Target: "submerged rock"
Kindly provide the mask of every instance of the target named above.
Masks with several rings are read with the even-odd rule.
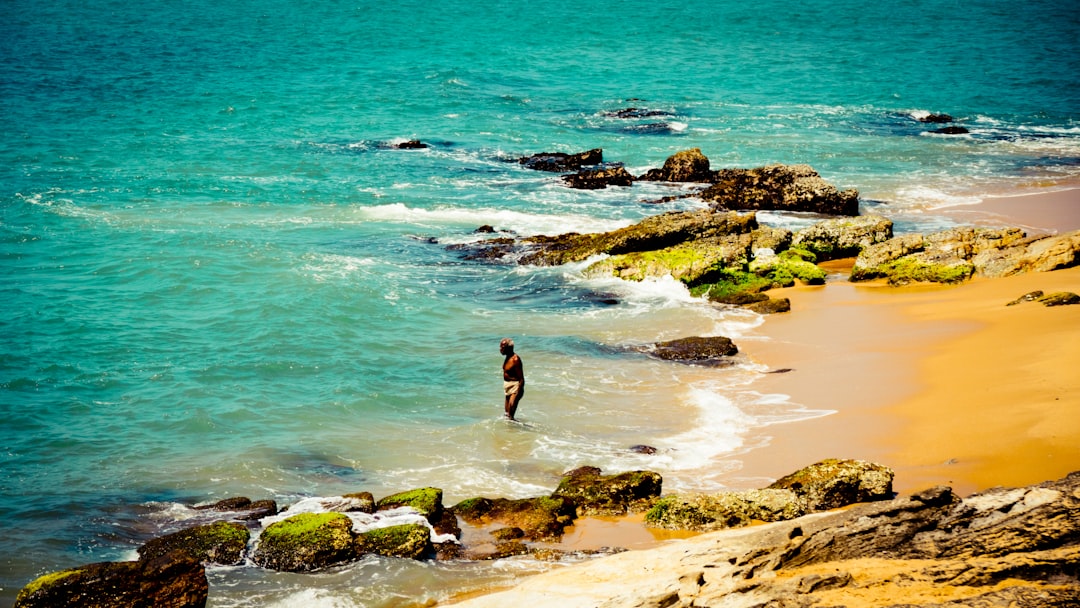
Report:
[[[598,148],[583,152],[574,154],[555,152],[547,152],[535,154],[525,157],[519,158],[517,162],[531,169],[550,172],[567,172],[578,171],[584,167],[598,165],[603,162],[602,149]]]
[[[571,500],[576,507],[578,516],[589,515],[616,515],[646,510],[661,495],[662,477],[657,473],[649,471],[633,471],[607,476],[601,475],[601,469],[594,467],[581,467],[566,474],[551,497]]]
[[[248,529],[241,523],[222,521],[190,528],[152,539],[137,550],[141,559],[153,559],[164,556],[173,551],[180,551],[204,563],[212,563],[224,565],[234,565],[241,562],[250,536]]]
[[[208,600],[209,587],[203,565],[196,559],[185,553],[181,552],[138,561],[94,563],[41,576],[30,583],[20,591],[14,604],[14,608],[45,608],[68,607],[118,608],[144,607],[165,608],[203,608]]]
[[[574,174],[563,176],[562,181],[571,188],[578,189],[602,189],[611,186],[621,186],[626,187],[631,186],[634,180],[632,175],[628,173],[623,166],[607,167],[592,169],[583,169]]]

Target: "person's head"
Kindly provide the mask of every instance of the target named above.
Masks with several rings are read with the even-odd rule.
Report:
[[[508,338],[503,338],[500,343],[500,353],[507,355],[514,353],[514,343],[512,339]]]

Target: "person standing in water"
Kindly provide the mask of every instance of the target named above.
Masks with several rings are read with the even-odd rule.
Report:
[[[503,372],[505,399],[504,407],[506,419],[515,420],[515,414],[519,403],[525,389],[525,382],[521,358],[514,351],[514,341],[509,338],[503,338],[500,343],[500,352],[504,355]]]

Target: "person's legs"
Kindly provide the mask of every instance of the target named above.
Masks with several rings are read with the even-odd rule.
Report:
[[[507,419],[508,418],[514,421],[517,408],[524,391],[524,386],[520,385],[516,391],[506,396],[506,404],[505,406]]]

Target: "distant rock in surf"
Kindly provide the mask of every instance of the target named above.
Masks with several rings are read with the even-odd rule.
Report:
[[[531,169],[549,172],[570,172],[580,170],[584,167],[593,166],[603,163],[603,156],[602,149],[597,148],[588,151],[572,154],[557,152],[545,152],[519,158],[517,162]]]
[[[970,132],[967,128],[959,126],[952,126],[933,130],[932,133],[950,135],[967,134]]]

